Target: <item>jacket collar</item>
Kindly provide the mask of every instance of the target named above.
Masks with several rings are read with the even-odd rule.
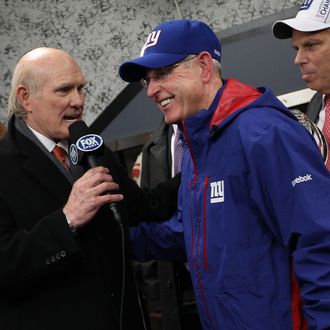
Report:
[[[53,160],[51,154],[47,151],[33,134],[32,132],[28,133],[29,129],[26,127],[27,131],[26,132],[21,123],[16,124],[16,121],[21,121],[13,116],[9,122],[8,129],[8,137],[12,139],[15,146],[18,159],[21,159],[21,167],[48,191],[54,194],[61,200],[67,196],[71,188],[71,184],[69,178],[71,176],[66,177],[57,166]]]
[[[216,108],[212,117],[209,127],[215,126],[219,126],[225,119],[240,109],[244,108],[244,107],[253,102],[261,96],[261,92],[253,87],[240,82],[234,79],[228,79],[225,84],[221,90],[220,101],[216,103]]]
[[[245,109],[262,95],[262,92],[250,86],[233,79],[224,80],[223,86],[219,90],[212,103],[208,109],[203,109],[193,116],[185,120],[183,123],[184,136],[189,144],[189,138],[195,139],[193,138],[196,133],[200,136],[198,133],[206,129],[211,135],[221,127],[228,121],[235,117],[240,111]]]

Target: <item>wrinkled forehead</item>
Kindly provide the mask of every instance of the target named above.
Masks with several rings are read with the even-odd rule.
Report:
[[[79,85],[85,83],[85,78],[79,66],[75,61],[69,60],[65,61],[56,59],[55,60],[44,63],[44,65],[40,65],[35,69],[39,71],[38,72],[40,79],[44,83],[61,84],[75,84]]]

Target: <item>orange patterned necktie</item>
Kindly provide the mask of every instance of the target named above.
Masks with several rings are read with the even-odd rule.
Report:
[[[325,114],[324,125],[322,129],[322,132],[326,141],[328,146],[330,147],[330,97],[327,96],[326,98],[325,109]],[[330,170],[330,157],[328,157],[326,164],[327,169]]]
[[[68,170],[69,168],[67,161],[67,154],[65,150],[61,147],[57,145],[55,145],[54,149],[52,151],[53,155],[62,163],[64,167]]]

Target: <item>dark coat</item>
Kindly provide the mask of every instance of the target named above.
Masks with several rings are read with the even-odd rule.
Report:
[[[160,261],[152,261],[144,265],[143,270],[145,274],[145,288],[146,295],[150,309],[160,309],[162,314],[162,329],[178,330],[182,329],[186,326],[190,329],[199,329],[199,319],[197,313],[191,312],[188,316],[187,311],[183,309],[183,302],[193,310],[192,303],[194,299],[190,275],[184,264]],[[172,162],[171,151],[171,137],[173,133],[172,125],[169,125],[162,121],[159,127],[153,134],[149,141],[144,146],[142,152],[141,188],[155,188],[159,183],[169,179],[171,176],[171,166]],[[184,312],[187,316],[191,321],[191,325],[187,320],[183,320]],[[156,275],[153,272],[156,267]]]
[[[323,94],[319,93],[314,94],[308,106],[306,114],[315,124],[318,120],[320,111],[321,111],[322,107],[322,100]]]
[[[5,138],[0,141],[0,330],[100,330],[119,329],[123,282],[122,239],[120,227],[113,219],[109,207],[103,207],[92,221],[73,235],[68,225],[62,210],[71,190],[71,184],[48,154],[39,146],[15,128],[15,121],[13,118],[9,124],[9,131]],[[127,241],[125,237],[125,272],[123,329],[130,330],[145,329],[142,319],[142,312],[132,274]],[[121,208],[124,220],[146,216],[147,205],[144,193],[124,174],[123,169],[117,168],[121,187],[125,194],[125,200]]]
[[[141,188],[153,188],[160,182],[167,180],[171,177],[171,158],[170,141],[173,130],[174,129],[163,121],[159,127],[154,133],[151,138],[144,146],[142,152],[143,156],[142,157]]]

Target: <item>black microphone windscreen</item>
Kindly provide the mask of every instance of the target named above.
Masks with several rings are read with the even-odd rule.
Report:
[[[95,157],[103,154],[104,148],[103,140],[101,136],[90,132],[91,131],[84,121],[76,121],[69,126],[70,151],[70,159],[71,163],[75,165],[79,163],[84,164],[88,168],[97,166],[97,162]]]
[[[77,121],[73,123],[69,126],[69,134],[71,143],[76,143],[80,137],[91,133],[89,128],[84,121],[80,120],[82,121]]]

